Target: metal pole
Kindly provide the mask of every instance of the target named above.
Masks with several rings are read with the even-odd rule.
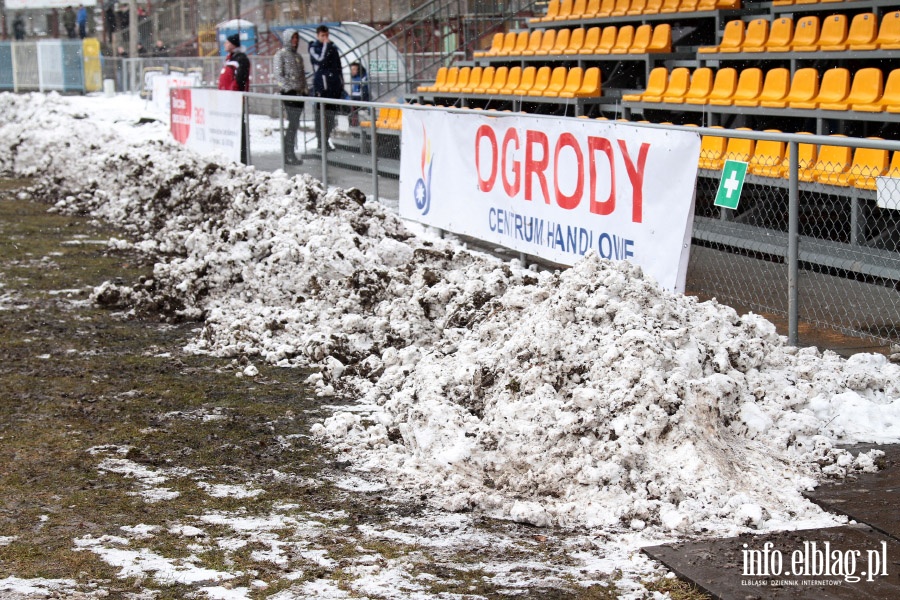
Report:
[[[788,244],[788,342],[795,347],[799,342],[798,326],[799,322],[799,295],[798,291],[799,259],[799,143],[792,140],[789,144],[789,221]]]
[[[138,39],[138,23],[137,4],[136,0],[129,0],[129,57],[134,58],[138,57],[137,49]]]
[[[319,102],[319,120],[320,124],[319,133],[319,139],[322,167],[322,180],[323,186],[327,189],[328,184],[327,161],[327,148],[328,142],[326,129],[325,106],[325,102]]]
[[[250,114],[249,99],[247,96],[243,96],[243,121],[244,125],[243,130],[243,137],[246,160],[245,164],[249,166],[252,163],[250,155]]]
[[[281,157],[281,166],[282,170],[286,170],[285,157],[285,140],[284,117],[284,113],[286,107],[284,101],[281,101],[280,108],[280,137],[282,150]]]
[[[377,146],[377,125],[376,112],[374,108],[372,108],[370,118],[370,146],[372,170],[373,182],[373,196],[375,201],[379,202],[379,176],[378,169]]]

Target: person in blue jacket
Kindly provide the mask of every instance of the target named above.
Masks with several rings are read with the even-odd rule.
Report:
[[[321,24],[316,30],[317,40],[310,42],[309,47],[310,60],[314,71],[313,80],[313,96],[328,99],[342,99],[344,92],[344,82],[340,55],[336,45],[329,38],[329,30],[327,26]],[[325,104],[325,128],[324,135],[321,129],[321,120],[317,112],[315,121],[318,146],[321,150],[323,139],[330,145],[329,139],[335,124],[335,113],[338,106],[331,104]]]
[[[370,101],[369,83],[366,69],[358,61],[354,61],[350,66],[350,90],[349,99],[356,101],[366,102]],[[349,118],[351,126],[359,126],[359,107],[352,107]]]

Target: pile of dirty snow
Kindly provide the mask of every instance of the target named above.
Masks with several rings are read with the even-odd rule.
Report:
[[[127,144],[117,130],[92,118],[78,119],[64,98],[0,95],[0,173],[39,177],[31,196],[54,202],[55,211],[88,214],[120,224],[132,239],[111,241],[111,249],[137,249],[157,257],[153,277],[128,286],[109,282],[95,291],[96,302],[133,313],[204,319],[203,331],[188,349],[223,356],[245,356],[284,366],[315,365],[321,370],[310,379],[323,396],[341,394],[363,401],[365,409],[341,410],[316,428],[318,434],[376,477],[428,497],[433,504],[452,510],[475,510],[532,523],[663,529],[687,532],[794,526],[823,519],[821,511],[800,496],[819,479],[874,468],[878,451],[854,457],[834,446],[839,443],[900,440],[900,368],[873,354],[844,360],[833,354],[790,348],[763,318],[661,291],[635,267],[590,256],[563,274],[538,273],[468,252],[454,243],[416,237],[398,218],[357,191],[325,190],[315,180],[209,161],[165,139]]]

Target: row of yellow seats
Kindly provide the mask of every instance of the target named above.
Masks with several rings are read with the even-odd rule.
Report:
[[[546,16],[530,19],[530,23],[536,24],[567,20],[575,20],[652,14],[706,11],[725,9],[733,10],[741,7],[741,0],[550,0]]]
[[[418,87],[419,92],[440,94],[445,93],[469,95],[509,95],[571,98],[596,97],[601,95],[601,71],[597,66],[586,69],[579,67],[568,69],[560,66],[553,69],[548,66],[539,68],[533,67],[485,67],[439,68],[434,85]]]
[[[848,146],[801,144],[798,149],[799,180],[805,182],[817,182],[825,184],[871,190],[876,189],[876,176],[900,177],[900,152],[894,152],[892,157],[888,150],[858,148],[854,150]],[[747,162],[749,173],[765,177],[789,179],[789,152],[787,143],[780,141],[757,141],[739,138],[727,138],[715,136],[702,136],[699,168],[718,170],[722,168],[726,159]],[[737,129],[751,131],[747,127]],[[772,133],[779,130],[765,130]],[[840,135],[832,137],[847,137]]]
[[[378,116],[375,123],[378,128],[397,130],[402,129],[402,108],[381,108],[378,112]],[[360,121],[360,127],[365,128],[371,127],[371,121]]]
[[[848,19],[846,15],[830,15],[821,24],[817,16],[802,17],[794,27],[792,18],[786,17],[777,19],[770,24],[766,19],[754,19],[746,25],[740,20],[729,21],[725,26],[721,43],[717,46],[699,47],[699,53],[727,53],[844,51],[893,50],[900,49],[900,10],[884,15],[880,27],[875,13],[864,13],[854,16],[848,28]]]
[[[745,69],[739,73],[733,68],[720,69],[714,76],[712,70],[705,67],[692,72],[685,68],[675,68],[670,76],[664,66],[651,70],[646,91],[640,94],[623,95],[623,100],[636,102],[750,107],[836,110],[900,113],[900,69],[891,70],[885,85],[881,69],[874,68],[859,69],[852,78],[849,69],[835,68],[825,71],[820,83],[818,71],[814,68],[797,69],[792,79],[787,68],[772,69],[764,74],[760,68]]]
[[[671,53],[672,43],[671,24],[662,24],[655,27],[646,24],[636,27],[629,25],[618,28],[614,26],[602,28],[598,27],[552,30],[535,30],[530,33],[526,31],[495,34],[490,48],[486,51],[473,53],[474,57],[530,56],[551,55]]]

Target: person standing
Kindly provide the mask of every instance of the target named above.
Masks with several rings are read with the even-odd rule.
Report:
[[[358,61],[354,61],[350,66],[350,99],[359,102],[366,102],[370,101],[369,85],[368,80],[367,71]],[[349,120],[351,126],[359,126],[359,107],[356,106],[351,109]]]
[[[17,14],[13,22],[13,31],[15,40],[19,41],[24,40],[26,32],[25,22],[21,14]]]
[[[299,33],[293,29],[285,29],[282,38],[284,45],[274,56],[273,73],[281,95],[290,96],[308,96],[308,88],[302,56],[297,52],[300,38]],[[296,139],[300,120],[304,107],[304,102],[283,102],[288,123],[283,142],[283,148],[285,164],[294,165],[302,164],[302,159],[298,158],[295,153]]]
[[[88,14],[87,10],[83,4],[79,6],[76,19],[78,30],[79,38],[83,40],[87,35],[87,30]]]
[[[226,37],[224,46],[227,54],[218,82],[218,90],[248,92],[250,88],[250,62],[246,54],[242,51],[239,32]],[[240,155],[241,163],[246,165],[249,161],[249,155],[248,151],[246,121],[242,118],[241,130]]]
[[[309,54],[314,71],[313,84],[313,93],[316,97],[332,99],[342,99],[344,92],[344,83],[340,56],[336,46],[330,39],[328,26],[320,25],[316,31],[318,39],[309,43]],[[335,124],[336,105],[325,104],[325,132],[321,131],[321,119],[317,113],[315,120],[316,130],[319,150],[321,149],[323,140],[330,144],[330,136]]]
[[[67,6],[63,13],[62,21],[68,38],[73,39],[76,37],[76,23],[77,19],[76,14],[72,6]]]
[[[168,49],[162,39],[157,39],[153,51],[153,56],[156,58],[165,58],[169,57],[169,53]]]

